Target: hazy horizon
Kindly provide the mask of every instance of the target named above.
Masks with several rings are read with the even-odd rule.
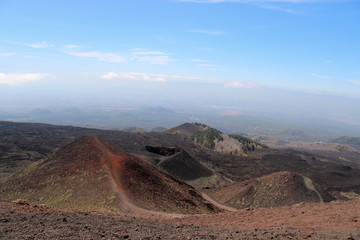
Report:
[[[174,125],[187,121],[199,121],[217,126],[230,131],[245,131],[254,132],[258,128],[272,132],[275,125],[287,125],[291,128],[324,130],[332,136],[344,134],[360,135],[360,57],[356,53],[360,52],[360,10],[360,2],[348,0],[255,0],[251,1],[235,0],[178,0],[88,1],[2,0],[0,6],[0,120],[37,120],[53,123],[74,123],[89,121],[90,125],[108,127],[138,126],[143,123],[145,127]],[[42,118],[41,114],[35,119],[36,109],[54,111],[53,117]],[[135,109],[143,112],[130,115],[122,123],[123,112],[128,113]],[[72,107],[74,111],[67,122],[63,113]],[[88,113],[74,120],[75,109]],[[88,112],[102,114],[104,116],[93,116]],[[103,114],[110,111],[110,115]]]

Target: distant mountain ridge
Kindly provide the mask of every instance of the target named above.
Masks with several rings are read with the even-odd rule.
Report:
[[[342,136],[344,137],[340,137],[332,140],[330,142],[343,144],[360,145],[360,137],[356,137]]]

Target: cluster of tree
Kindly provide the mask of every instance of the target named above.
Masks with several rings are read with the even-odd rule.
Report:
[[[266,145],[262,144],[250,139],[240,135],[236,134],[230,134],[229,136],[239,141],[243,146],[243,150],[244,152],[249,151],[253,151],[260,147],[261,148],[269,148]]]
[[[206,127],[205,129],[200,129],[192,133],[192,140],[196,143],[210,149],[214,149],[215,147],[215,142],[214,142],[216,139],[220,141],[224,140],[222,139],[224,138],[220,135],[223,134],[219,131],[215,129],[210,127]]]

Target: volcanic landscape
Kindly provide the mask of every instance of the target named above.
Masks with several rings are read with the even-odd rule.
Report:
[[[188,123],[159,132],[127,132],[116,130],[104,130],[31,123],[0,122],[0,239],[349,239],[360,239],[360,153],[355,150],[358,146],[340,145],[342,150],[351,149],[351,154],[344,153],[345,158],[340,158],[329,150],[323,154],[287,148],[276,149],[242,136],[234,134],[225,134],[201,123]]]

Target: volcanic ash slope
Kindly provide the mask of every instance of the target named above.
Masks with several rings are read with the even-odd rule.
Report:
[[[169,213],[196,214],[218,212],[216,208],[200,196],[198,192],[188,185],[179,181],[168,175],[149,163],[141,160],[135,156],[127,153],[106,142],[94,137],[85,137],[68,145],[49,156],[35,163],[6,179],[0,185],[1,199],[14,199],[19,198],[26,199],[32,203],[41,204],[62,208],[103,211],[104,212],[123,212],[142,213],[148,211],[159,211]]]
[[[208,193],[212,198],[221,203],[238,209],[247,208],[254,208],[275,207],[304,203],[322,202],[322,199],[310,179],[297,173],[283,171],[285,172],[277,172],[272,174],[242,182],[238,182],[216,190],[209,191]]]

